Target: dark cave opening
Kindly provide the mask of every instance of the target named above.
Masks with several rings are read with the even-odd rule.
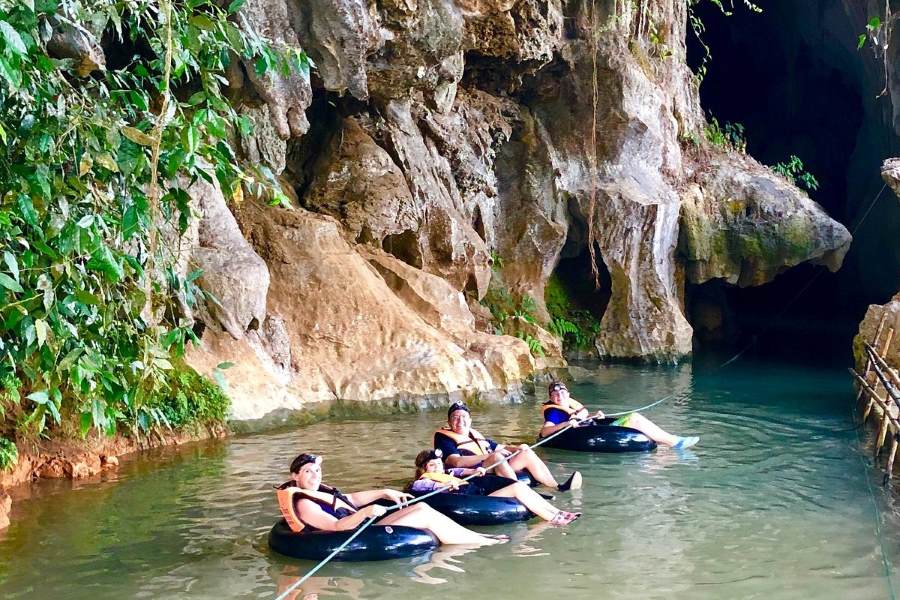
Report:
[[[757,2],[764,11],[758,15],[737,4],[731,16],[724,15],[711,1],[697,4],[695,10],[707,28],[702,38],[712,51],[707,74],[700,88],[701,103],[709,119],[744,124],[748,153],[763,164],[774,165],[796,154],[821,185],[809,195],[832,217],[852,231],[881,187],[880,162],[897,151],[897,140],[883,119],[885,98],[875,99],[882,86],[862,54],[856,51],[856,33],[839,0],[764,0]],[[898,213],[896,200],[887,192],[859,229],[841,270],[833,275],[823,267],[804,264],[785,271],[772,282],[759,287],[739,288],[718,281],[686,286],[686,312],[695,328],[695,351],[748,347],[782,358],[805,358],[818,362],[849,362],[851,354],[851,340],[868,304],[885,302],[900,286],[900,241],[890,232]],[[696,70],[705,53],[694,35],[688,32],[688,62]]]
[[[545,293],[545,301],[550,305],[553,301],[552,295],[560,290],[569,304],[571,317],[576,317],[579,312],[588,313],[598,324],[605,313],[611,296],[612,283],[610,274],[603,261],[598,247],[596,254],[598,280],[596,286],[591,264],[591,259],[587,245],[587,227],[572,209],[571,204],[576,200],[570,199],[570,213],[574,217],[571,221],[566,242],[561,252],[559,261],[553,272],[553,277]],[[583,326],[585,319],[576,319]],[[553,290],[557,286],[562,289]]]

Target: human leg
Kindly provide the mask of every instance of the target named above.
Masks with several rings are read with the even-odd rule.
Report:
[[[531,477],[540,483],[548,487],[558,488],[558,484],[549,469],[539,457],[530,448],[520,452],[508,461],[509,464],[513,471],[527,470]]]
[[[623,424],[623,425],[640,431],[652,440],[665,445],[679,447],[687,447],[696,443],[700,439],[695,437],[689,438],[683,438],[665,431],[647,418],[638,413],[632,413]],[[692,442],[687,444],[684,442]]]
[[[470,530],[460,525],[426,505],[419,503],[402,509],[379,520],[378,525],[399,525],[430,530],[439,540],[443,544],[457,544],[482,545],[498,543],[503,540],[491,538]]]
[[[514,498],[519,501],[533,513],[542,519],[549,521],[553,519],[560,511],[529,487],[521,482],[517,482],[506,486],[490,494],[490,496],[501,497]]]

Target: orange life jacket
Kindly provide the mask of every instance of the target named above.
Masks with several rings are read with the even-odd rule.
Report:
[[[276,489],[276,496],[280,510],[285,520],[292,531],[299,533],[306,527],[296,510],[296,502],[297,496],[312,500],[318,504],[330,506],[334,509],[343,508],[356,513],[356,508],[339,496],[328,492],[307,490],[296,486],[292,480]]]
[[[446,473],[440,473],[424,472],[418,479],[427,479],[435,481],[444,485],[452,484],[457,486],[469,484],[468,482]]]
[[[435,436],[440,435],[446,436],[455,442],[459,450],[465,450],[471,452],[475,455],[487,455],[491,452],[489,443],[484,436],[474,429],[470,428],[468,437],[454,432],[448,427],[445,426],[435,431]]]
[[[568,402],[569,407],[564,407],[551,402],[544,403],[541,407],[542,415],[546,423],[549,410],[554,409],[559,410],[567,414],[569,418],[575,416],[579,413],[586,410],[584,406],[579,402],[570,398]]]

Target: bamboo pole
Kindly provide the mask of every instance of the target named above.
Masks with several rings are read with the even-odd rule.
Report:
[[[875,444],[873,451],[873,458],[876,459],[879,455],[885,439],[890,419],[888,412],[885,411],[882,418],[878,431]]]
[[[891,344],[894,332],[893,328],[889,328],[887,332],[885,342],[880,353],[876,350],[869,353],[870,345],[866,345],[868,356],[866,378],[867,382],[871,380],[870,375],[873,375],[871,368],[873,364],[873,355],[879,359],[881,354],[887,354]],[[876,377],[874,382],[874,396],[870,397],[863,414],[863,422],[865,422],[873,407],[873,398],[882,399],[878,394],[879,385],[881,385],[880,380]]]
[[[881,409],[882,413],[882,418],[878,430],[873,451],[873,458],[877,459],[884,442],[888,429],[891,430],[894,442],[900,432],[900,422],[898,422],[891,405],[889,405],[877,395],[877,390],[857,372],[853,369],[849,369],[850,373],[854,376],[859,384],[871,401]]]
[[[871,344],[877,348],[886,318],[886,312],[882,314],[882,315]],[[871,368],[871,357],[868,357],[865,364],[865,369],[863,375],[864,378],[868,379]],[[856,400],[857,406],[858,406],[863,396],[863,388],[860,386]]]
[[[889,457],[886,464],[885,471],[884,484],[892,478],[893,467],[898,447],[898,440],[897,433],[895,432],[892,440]]]

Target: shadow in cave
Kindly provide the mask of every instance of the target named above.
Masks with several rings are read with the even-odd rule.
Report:
[[[709,117],[745,125],[748,154],[769,166],[797,155],[821,185],[809,194],[834,219],[852,229],[882,184],[879,174],[881,161],[897,148],[896,140],[887,125],[873,124],[880,116],[875,96],[880,89],[855,48],[856,33],[838,0],[761,0],[762,15],[739,7],[727,18],[711,3],[697,4],[697,13],[707,26],[704,40],[712,50],[709,71],[701,86],[701,102]],[[737,288],[718,281],[686,286],[687,314],[696,330],[695,349],[700,355],[706,350],[740,349],[749,344],[761,355],[784,359],[834,363],[850,363],[852,338],[868,304],[885,302],[900,286],[900,251],[871,241],[884,236],[893,198],[887,194],[857,233],[841,270],[836,274],[824,272],[824,267],[801,265],[787,271],[768,284],[753,288]],[[695,70],[705,54],[692,33],[688,35],[688,61]]]

